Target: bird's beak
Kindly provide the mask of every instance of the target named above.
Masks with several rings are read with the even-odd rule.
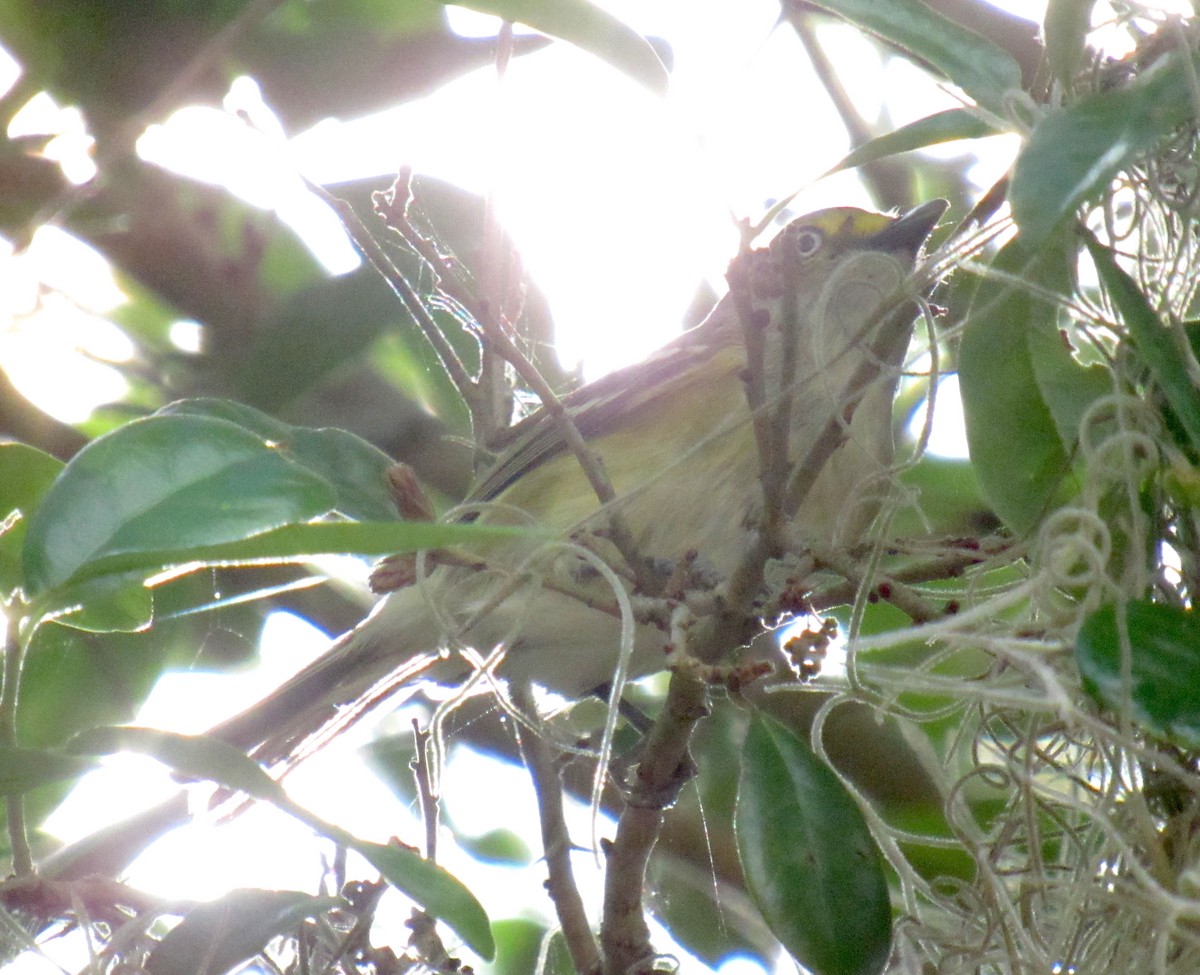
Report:
[[[884,251],[905,251],[915,255],[926,241],[949,206],[948,200],[936,199],[922,204],[896,218],[892,224],[870,239],[868,245],[870,249]]]

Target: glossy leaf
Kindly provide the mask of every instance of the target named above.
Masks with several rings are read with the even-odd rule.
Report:
[[[200,904],[191,909],[154,949],[146,961],[145,970],[151,975],[223,975],[258,955],[275,936],[294,932],[301,922],[339,904],[336,898],[317,898],[299,891],[280,890],[236,889],[213,901]]]
[[[815,0],[813,5],[829,11],[888,41],[934,67],[981,105],[998,115],[1004,116],[1004,97],[1007,91],[1022,88],[1021,69],[1013,57],[1001,47],[936,12],[920,0]]]
[[[94,761],[54,750],[27,748],[0,748],[0,796],[21,794],[38,787],[82,775],[96,766]]]
[[[1015,164],[1009,196],[1013,214],[1029,246],[1037,245],[1089,198],[1107,188],[1112,176],[1155,145],[1159,140],[1194,118],[1194,98],[1189,79],[1192,66],[1175,54],[1145,72],[1130,85],[1095,94],[1053,112],[1039,122]]]
[[[898,154],[948,142],[966,139],[975,139],[999,134],[999,130],[970,110],[957,108],[936,113],[903,126],[897,130],[875,138],[853,150],[824,175],[828,175]]]
[[[155,416],[133,422],[87,445],[64,469],[29,524],[22,557],[31,599],[79,577],[86,566],[99,560],[234,541],[284,525],[307,521],[329,511],[336,498],[327,482],[264,446],[260,438],[229,422],[200,416]]]
[[[160,410],[158,414],[209,416],[229,420],[260,436],[286,457],[328,483],[336,493],[333,509],[354,520],[386,520],[398,517],[387,486],[387,471],[394,463],[386,454],[353,433],[335,428],[314,428],[290,425],[252,407],[229,400],[202,398],[175,402]]]
[[[1097,241],[1093,235],[1086,233],[1085,242],[1104,286],[1127,328],[1136,351],[1149,368],[1194,450],[1200,452],[1200,394],[1188,371],[1182,352],[1188,338],[1181,332],[1175,334],[1163,323],[1134,279],[1118,265],[1112,252]]]
[[[1130,601],[1121,614],[1115,604],[1108,604],[1095,611],[1082,625],[1076,639],[1075,653],[1085,690],[1101,704],[1120,714],[1127,706],[1134,721],[1146,729],[1179,742],[1190,749],[1200,748],[1200,621],[1193,612],[1146,601]],[[1128,641],[1129,686],[1123,681],[1123,635]]]
[[[890,955],[891,911],[882,859],[859,808],[835,774],[802,741],[776,720],[757,714],[752,718],[745,744],[735,823],[738,850],[749,891],[776,937],[796,960],[818,975],[878,975]]]
[[[100,725],[121,723],[132,719],[161,674],[167,657],[164,634],[106,634],[103,639],[67,626],[50,623],[38,627],[24,660],[18,711],[18,733],[21,743],[40,747],[62,745],[77,732]]]
[[[259,409],[236,400],[213,397],[197,397],[173,401],[156,412],[157,416],[180,415],[205,417],[227,421],[255,434],[263,441],[281,444],[286,443],[295,428],[291,425]]]
[[[1057,308],[1029,291],[1023,281],[1059,294],[1064,290],[1065,265],[1059,251],[1032,252],[1020,238],[1008,244],[992,263],[999,275],[984,280],[976,293],[963,332],[959,353],[959,376],[971,459],[987,501],[1001,518],[1018,533],[1025,533],[1072,487],[1068,452],[1054,415],[1039,384],[1039,369],[1034,366],[1031,335],[1057,335]],[[1058,383],[1064,385],[1083,368],[1071,362],[1060,341],[1057,353],[1065,357]],[[1056,387],[1056,400],[1065,400],[1064,390]],[[1090,388],[1084,388],[1079,397],[1090,395]],[[1039,355],[1048,351],[1039,344]]]
[[[92,633],[131,633],[143,630],[150,626],[154,615],[153,597],[145,585],[145,571],[131,571],[108,574],[82,575],[56,592],[52,612],[45,615],[42,619]]]
[[[0,525],[4,526],[0,539],[0,592],[9,593],[25,584],[20,555],[29,517],[36,508],[64,465],[62,461],[32,446],[12,442],[0,444]]]
[[[83,578],[140,570],[147,572],[173,566],[196,568],[214,565],[269,564],[307,560],[310,556],[326,554],[355,554],[365,556],[380,556],[459,545],[476,545],[530,535],[529,529],[475,525],[391,521],[387,522],[321,522],[286,526],[244,539],[209,545],[198,545],[175,549],[149,549],[99,558],[89,563],[78,575]],[[75,591],[67,589],[67,597]]]
[[[546,34],[566,41],[602,59],[643,86],[660,95],[666,93],[669,79],[665,66],[649,42],[626,24],[588,0],[456,0],[455,4],[526,25]]]
[[[491,961],[495,956],[495,944],[486,912],[468,888],[446,871],[423,857],[414,849],[395,845],[384,846],[363,841],[355,841],[351,846],[377,868],[388,882],[424,907],[426,911],[452,927],[480,957]]]
[[[79,733],[68,745],[74,754],[102,755],[125,751],[148,755],[187,777],[209,780],[259,799],[276,802],[284,798],[281,786],[239,749],[213,738],[180,734],[133,726],[95,728]]]

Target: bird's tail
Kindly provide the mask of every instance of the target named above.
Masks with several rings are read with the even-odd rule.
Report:
[[[324,653],[254,705],[209,730],[209,734],[250,754],[267,768],[301,761],[406,686],[411,688],[438,658],[434,653],[407,654],[402,647],[380,647],[375,629],[362,624],[341,637]]]

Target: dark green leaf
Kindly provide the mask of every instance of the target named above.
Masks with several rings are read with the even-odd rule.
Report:
[[[307,521],[329,511],[336,499],[328,483],[265,446],[260,438],[227,421],[197,416],[158,416],[135,421],[87,445],[63,470],[29,524],[22,555],[30,598],[35,598],[78,577],[89,564],[106,558],[135,557],[140,553],[174,550],[238,540],[284,525]]]
[[[95,761],[49,749],[12,748],[0,750],[0,795],[9,796],[24,793],[34,788],[69,778],[77,777],[96,767]]]
[[[355,272],[318,282],[292,295],[255,328],[255,341],[240,361],[232,392],[237,398],[269,410],[277,410],[311,389],[336,369],[363,356],[385,328],[409,320],[409,313],[375,268],[367,265]]]
[[[956,140],[980,138],[1000,133],[997,129],[969,109],[957,108],[936,113],[908,124],[892,132],[876,138],[854,149],[824,175],[827,175],[866,164],[890,156]]]
[[[1188,340],[1182,329],[1175,331],[1165,327],[1134,279],[1118,265],[1112,252],[1098,242],[1090,232],[1085,232],[1085,243],[1113,303],[1127,327],[1135,349],[1149,368],[1194,450],[1200,451],[1200,394],[1187,369],[1183,356]]]
[[[1111,177],[1154,146],[1156,142],[1193,118],[1195,110],[1190,74],[1193,67],[1182,56],[1172,55],[1141,75],[1136,82],[1124,87],[1091,95],[1070,106],[1055,111],[1039,122],[1015,164],[1009,197],[1014,216],[1028,245],[1037,246],[1085,200],[1108,187]]]
[[[313,897],[302,892],[282,890],[237,889],[214,901],[198,905],[186,914],[181,922],[169,932],[149,956],[145,968],[149,975],[224,975],[259,954],[273,937],[294,932],[303,920],[317,915],[340,903],[338,899]]]
[[[666,68],[648,41],[617,18],[587,0],[457,0],[455,4],[524,24],[553,37],[560,38],[598,57],[657,94],[666,94],[669,79]]]
[[[38,449],[24,444],[11,442],[0,444],[0,525],[3,529],[0,539],[0,591],[8,594],[25,583],[20,558],[21,547],[25,536],[27,521],[63,467],[62,462]]]
[[[274,802],[285,798],[282,788],[255,762],[238,749],[212,738],[178,734],[143,727],[122,726],[94,728],[80,733],[68,744],[74,754],[99,755],[128,751],[149,755],[185,776],[213,781],[256,798]]]
[[[471,891],[453,876],[412,849],[395,845],[384,846],[363,841],[355,841],[351,846],[373,864],[389,883],[418,903],[429,913],[450,926],[482,959],[491,960],[495,957],[495,945],[487,915]]]
[[[735,825],[739,853],[748,888],[773,933],[796,960],[819,975],[878,975],[888,959],[891,940],[891,910],[882,859],[860,810],[835,774],[799,739],[776,720],[755,713],[745,742]]]
[[[1191,749],[1200,748],[1200,622],[1192,612],[1165,605],[1137,600],[1125,604],[1123,614],[1115,604],[1105,605],[1089,616],[1077,634],[1075,652],[1085,690],[1103,705],[1120,714],[1128,707],[1131,718],[1148,731],[1171,738]],[[1124,679],[1123,636],[1128,642],[1128,685]]]
[[[1020,237],[1005,246],[992,265],[1001,274],[984,280],[978,289],[964,329],[959,354],[959,376],[971,458],[985,496],[997,514],[1018,533],[1025,533],[1045,514],[1068,485],[1069,458],[1054,417],[1042,393],[1032,358],[1030,335],[1036,332],[1057,335],[1057,310],[1054,304],[1034,295],[1023,283],[1044,287],[1052,293],[1062,293],[1064,264],[1058,251],[1031,252]]]
[[[942,16],[919,0],[815,0],[814,5],[826,9],[893,44],[935,68],[980,104],[1001,117],[1005,116],[1004,99],[1006,92],[1022,87],[1020,66],[1007,51],[977,34]]]

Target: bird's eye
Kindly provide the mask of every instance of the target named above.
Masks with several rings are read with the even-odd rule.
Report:
[[[793,236],[793,246],[796,255],[802,258],[810,257],[820,249],[824,241],[824,236],[819,230],[812,228],[801,228]]]

